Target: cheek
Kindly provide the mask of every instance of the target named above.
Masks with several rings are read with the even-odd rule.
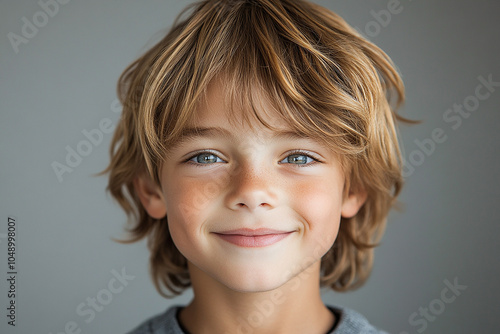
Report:
[[[331,245],[335,239],[337,234],[341,217],[342,191],[342,184],[334,180],[326,183],[324,179],[317,179],[317,180],[306,182],[299,187],[299,190],[294,198],[294,203],[295,211],[306,221],[307,225],[304,232],[313,236],[313,241],[322,244],[327,243]],[[322,240],[317,240],[319,238]]]
[[[172,237],[180,250],[183,243],[191,244],[194,237],[203,232],[203,223],[206,219],[218,201],[224,184],[220,177],[201,179],[179,177],[175,178],[170,178],[170,182],[166,183],[163,188],[168,220]]]
[[[201,216],[209,210],[212,203],[218,199],[223,185],[221,181],[215,178],[199,179],[178,177],[176,181],[175,179],[163,188],[167,189],[165,193],[165,198],[167,210],[167,215],[169,219],[179,219],[183,221],[187,224],[193,223],[193,220],[197,221],[196,217]]]

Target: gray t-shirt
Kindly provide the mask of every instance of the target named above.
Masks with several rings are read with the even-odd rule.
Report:
[[[346,308],[328,306],[336,314],[337,320],[334,330],[326,334],[388,334],[373,327],[366,318],[357,312]],[[177,312],[183,307],[175,306],[168,309],[162,314],[153,317],[147,320],[135,329],[127,334],[187,334],[181,327],[177,319]]]

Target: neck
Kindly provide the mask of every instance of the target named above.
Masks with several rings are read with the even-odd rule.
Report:
[[[317,262],[299,275],[293,278],[278,288],[263,292],[241,292],[232,290],[213,279],[194,266],[189,266],[195,299],[180,313],[180,320],[185,328],[192,334],[231,333],[259,334],[270,333],[276,334],[285,333],[289,334],[310,333],[324,334],[330,329],[334,322],[334,316],[326,307],[321,300],[319,283],[320,262]]]

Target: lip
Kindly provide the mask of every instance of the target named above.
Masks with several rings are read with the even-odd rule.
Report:
[[[221,232],[215,232],[213,233],[223,240],[235,245],[242,247],[262,247],[269,246],[278,242],[286,238],[295,231],[286,231],[262,228],[260,229],[239,229]]]

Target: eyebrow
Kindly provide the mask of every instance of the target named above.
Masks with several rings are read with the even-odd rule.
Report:
[[[233,134],[228,130],[224,128],[218,127],[190,127],[184,129],[181,134],[177,143],[188,141],[192,139],[203,137],[208,138],[221,137],[229,139],[234,139]],[[271,138],[274,139],[310,139],[310,137],[304,133],[296,131],[288,130],[278,130],[273,132]]]
[[[181,132],[179,139],[179,143],[185,141],[199,137],[207,137],[211,138],[216,137],[232,138],[233,137],[229,130],[219,127],[192,127],[186,128]]]

